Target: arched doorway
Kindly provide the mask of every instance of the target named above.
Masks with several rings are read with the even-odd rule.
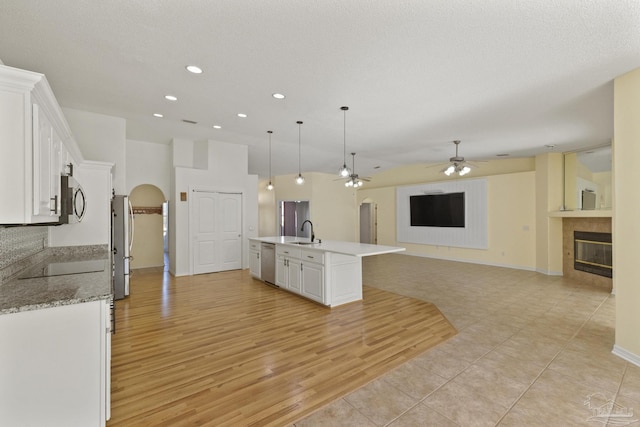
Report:
[[[134,220],[134,235],[131,250],[131,269],[154,268],[160,268],[164,271],[169,268],[167,239],[168,233],[167,209],[165,195],[158,187],[148,184],[143,184],[134,188],[131,192],[129,198],[133,208]]]

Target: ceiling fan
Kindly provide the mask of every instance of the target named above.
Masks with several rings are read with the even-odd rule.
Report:
[[[358,174],[355,171],[355,157],[356,153],[352,152],[352,163],[351,174],[346,177],[345,187],[352,187],[357,188],[362,186],[364,181],[370,182],[371,178],[365,177],[360,178]]]
[[[468,161],[466,161],[464,157],[459,156],[458,151],[458,147],[461,141],[459,140],[454,140],[453,142],[455,145],[455,156],[449,159],[450,164],[439,172],[442,172],[449,177],[452,174],[457,173],[461,176],[463,176],[470,172],[471,168],[475,168],[478,166]]]

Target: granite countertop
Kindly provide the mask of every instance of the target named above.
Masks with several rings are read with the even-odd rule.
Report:
[[[400,247],[339,241],[324,240],[320,243],[315,242],[311,243],[309,239],[295,237],[281,236],[279,237],[263,237],[249,238],[251,240],[269,243],[290,245],[290,246],[317,251],[330,252],[359,257],[369,256],[397,252],[404,251],[406,248]],[[299,244],[300,241],[305,244]]]
[[[100,300],[112,298],[112,291],[110,253],[106,251],[101,252],[79,253],[71,251],[70,253],[54,253],[35,265],[27,268],[5,282],[0,283],[0,315]],[[40,275],[46,269],[53,270],[62,263],[75,263],[80,261],[90,261],[93,267],[101,265],[100,261],[104,261],[104,270],[95,272],[85,273],[64,274],[46,277],[19,278],[34,275]]]

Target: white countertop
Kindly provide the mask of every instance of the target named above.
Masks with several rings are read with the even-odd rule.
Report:
[[[249,238],[251,240],[268,243],[283,244],[304,249],[327,252],[331,252],[360,257],[376,255],[404,251],[406,248],[389,246],[338,241],[322,240],[322,243],[317,243],[302,245],[295,244],[295,242],[310,242],[309,238],[290,237],[283,236],[279,237],[263,237]]]

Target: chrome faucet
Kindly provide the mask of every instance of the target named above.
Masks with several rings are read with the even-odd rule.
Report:
[[[315,237],[314,233],[313,226],[312,222],[310,220],[306,220],[302,223],[301,230],[302,231],[304,230],[304,226],[307,221],[310,225],[311,231],[311,242],[314,242]]]

